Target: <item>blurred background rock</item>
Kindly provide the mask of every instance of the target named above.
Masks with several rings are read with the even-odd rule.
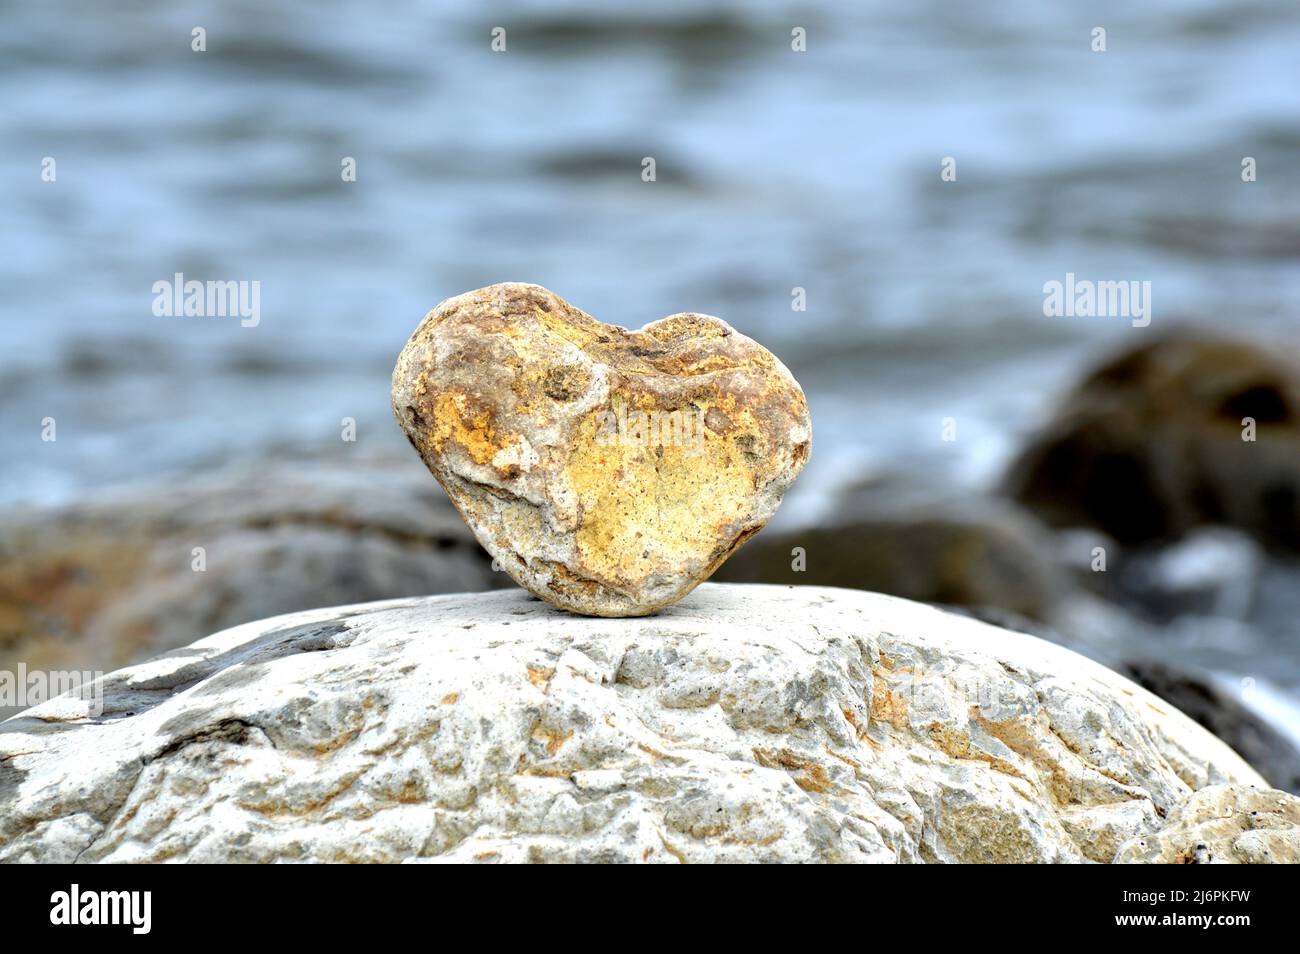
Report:
[[[1275,784],[1297,788],[1284,754],[1300,734],[1300,575],[1297,571],[1297,379],[1291,357],[1300,289],[1300,9],[1286,0],[1105,0],[1069,11],[1031,4],[686,2],[621,7],[567,2],[396,4],[278,2],[61,4],[60,11],[0,0],[0,243],[0,504],[0,666],[113,667],[244,620],[309,606],[501,584],[404,442],[387,406],[391,362],[424,311],[446,296],[504,279],[540,282],[601,319],[632,326],[684,309],[718,314],[780,355],[807,390],[815,425],[813,460],[777,519],[722,570],[725,578],[856,585],[999,616],[1144,673],[1185,708],[1206,697],[1204,722],[1231,711],[1267,730]],[[1043,284],[1069,272],[1085,279],[1151,281],[1154,321],[1043,317]],[[262,321],[154,317],[152,285],[179,272],[191,279],[260,281]],[[1241,416],[1258,418],[1258,441],[1240,442]],[[1108,52],[1091,52],[1091,30],[1106,27]],[[940,181],[942,158],[957,159],[957,182]],[[807,53],[790,50],[793,27],[807,29]],[[192,547],[206,547],[207,572],[191,571]],[[355,444],[339,439],[342,418],[357,420]],[[1241,181],[1244,156],[1257,160],[1258,182]],[[790,571],[792,547],[805,547],[807,570]],[[207,30],[207,52],[191,51],[192,28]],[[40,440],[44,417],[57,420],[57,442]],[[641,181],[645,156],[657,159],[657,182]],[[342,181],[343,157],[356,159],[357,182]],[[506,28],[506,53],[489,47],[496,26]],[[40,178],[45,156],[57,160],[57,181]],[[1106,572],[1091,569],[1096,546],[1107,548]],[[791,310],[793,288],[806,290],[807,311]]]

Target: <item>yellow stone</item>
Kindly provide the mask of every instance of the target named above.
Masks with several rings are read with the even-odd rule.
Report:
[[[425,317],[400,354],[393,375],[393,410],[409,439],[484,547],[521,586],[555,605],[586,615],[631,616],[650,613],[683,597],[768,521],[809,457],[811,425],[804,393],[785,367],[763,347],[715,317],[690,313],[674,315],[634,331],[601,323],[540,286],[505,282],[443,301]]]

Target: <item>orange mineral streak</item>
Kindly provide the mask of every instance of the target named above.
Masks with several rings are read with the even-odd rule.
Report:
[[[477,464],[488,464],[503,447],[499,444],[490,409],[484,406],[474,407],[467,395],[461,392],[445,392],[438,395],[435,402],[434,425],[431,442],[436,453],[443,453],[449,440],[465,452]]]

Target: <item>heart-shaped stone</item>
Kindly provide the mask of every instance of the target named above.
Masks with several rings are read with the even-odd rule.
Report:
[[[445,300],[428,314],[402,350],[393,373],[393,409],[405,433],[484,547],[521,586],[557,606],[590,616],[646,615],[683,597],[767,522],[809,457],[811,425],[804,393],[783,364],[764,348],[715,317],[689,313],[673,315],[634,331],[598,322],[541,286],[505,282]]]

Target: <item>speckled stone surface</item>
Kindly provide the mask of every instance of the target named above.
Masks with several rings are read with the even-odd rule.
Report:
[[[1240,785],[1217,785],[1199,790],[1178,805],[1155,832],[1135,836],[1121,847],[1115,859],[1116,863],[1203,864],[1300,864],[1300,798],[1280,791]]]

